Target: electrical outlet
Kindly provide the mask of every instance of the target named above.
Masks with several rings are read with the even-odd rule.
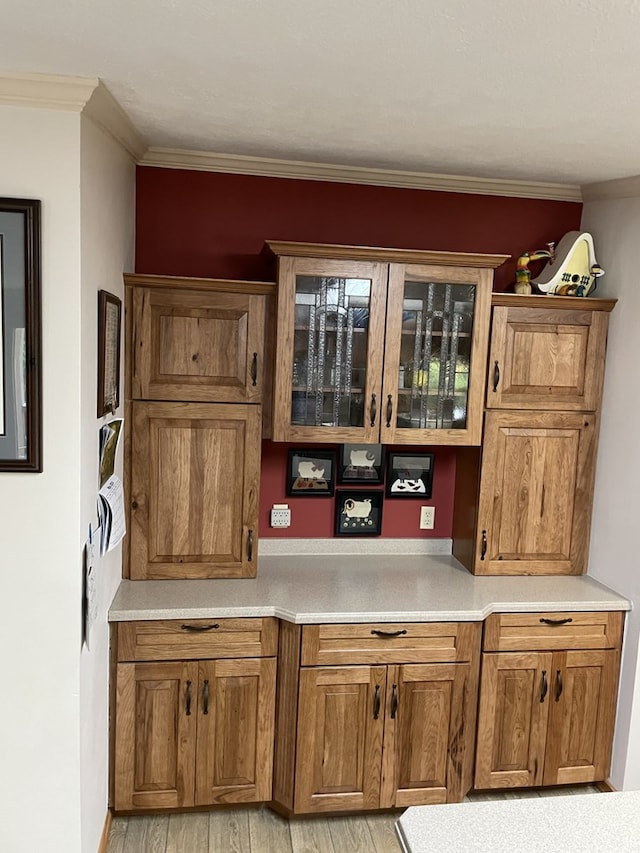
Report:
[[[420,529],[433,529],[435,521],[435,506],[422,506],[420,513]]]
[[[270,520],[272,528],[288,528],[291,524],[291,510],[287,504],[274,504],[271,510]]]

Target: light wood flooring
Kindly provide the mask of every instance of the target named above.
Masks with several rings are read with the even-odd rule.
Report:
[[[340,817],[285,820],[264,807],[193,813],[149,816],[114,817],[110,831],[107,853],[401,853],[395,835],[395,822],[403,811],[355,817]],[[564,796],[573,794],[600,793],[598,788],[589,785],[544,789],[469,794],[467,801],[525,797]]]

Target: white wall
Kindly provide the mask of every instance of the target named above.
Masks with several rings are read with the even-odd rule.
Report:
[[[638,669],[638,647],[640,632],[640,568],[638,538],[640,527],[640,442],[636,439],[640,426],[640,401],[638,371],[640,360],[640,286],[638,278],[638,235],[640,227],[640,198],[587,202],[584,207],[582,226],[593,235],[598,261],[607,272],[594,295],[615,297],[620,300],[611,315],[603,406],[594,501],[589,574],[631,599],[634,607],[626,622],[620,692],[611,781],[615,789],[640,790],[640,673]]]
[[[0,582],[2,609],[0,624],[0,666],[2,682],[0,721],[0,850],[10,853],[73,853],[80,849],[79,670],[80,657],[81,545],[79,526],[81,498],[80,446],[81,442],[80,384],[80,117],[78,113],[0,106],[0,183],[1,195],[42,199],[43,383],[44,473],[0,473]]]
[[[96,493],[98,486],[98,429],[111,418],[96,418],[97,337],[97,290],[104,289],[124,299],[123,272],[133,270],[134,233],[135,167],[131,158],[115,141],[89,119],[82,117],[81,128],[81,432],[80,456],[81,462],[79,538],[86,537],[89,523],[96,525]],[[89,648],[84,647],[81,655],[80,696],[82,850],[86,853],[96,853],[107,810],[108,750],[108,634],[107,611],[121,578],[122,563],[121,545],[101,558],[96,548],[95,568],[97,579],[98,616],[89,636]],[[122,447],[116,461],[117,474],[122,475]],[[122,404],[115,416],[123,417]],[[123,386],[121,381],[121,402],[123,398]]]

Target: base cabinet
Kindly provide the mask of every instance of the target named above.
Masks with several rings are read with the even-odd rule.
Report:
[[[284,625],[282,649],[288,657],[281,659],[274,802],[291,814],[327,813],[387,808],[461,800],[471,784],[471,779],[480,625],[422,625],[412,624],[404,626],[308,626],[303,629],[301,661],[334,659],[342,665],[302,666],[298,669],[299,627]],[[427,663],[385,663],[388,659],[409,660],[423,656]],[[285,692],[293,694],[293,702],[282,705]],[[344,655],[350,655],[356,665],[344,665]],[[449,662],[427,662],[445,656]]]
[[[116,669],[115,746],[113,805],[116,811],[128,811],[268,801],[271,797],[276,674],[276,657],[239,658],[118,662]],[[226,654],[235,646],[241,654],[242,635],[232,627],[221,649]],[[255,632],[246,631],[247,644],[255,643]],[[191,646],[198,657],[197,642],[193,640]],[[195,625],[194,630],[206,629],[208,625]],[[225,628],[218,624],[210,630]],[[264,641],[270,641],[267,630]]]
[[[615,716],[620,652],[621,614],[538,614],[540,632],[531,631],[531,617],[490,616],[485,631],[485,649],[492,646],[494,638],[503,647],[518,645],[548,646],[546,650],[483,652],[482,661],[475,782],[475,788],[528,787],[602,781],[608,777]],[[585,647],[557,649],[564,643]],[[490,626],[499,620],[503,623],[496,631]]]

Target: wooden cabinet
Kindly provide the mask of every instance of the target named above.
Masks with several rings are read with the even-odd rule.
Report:
[[[457,461],[454,518],[453,554],[474,573],[497,575],[556,574],[581,574],[587,570],[593,486],[595,479],[596,453],[608,318],[616,300],[585,299],[494,294],[484,430],[482,449],[461,448]]]
[[[386,808],[461,800],[471,784],[480,625],[476,624],[413,623],[405,625],[342,625],[304,626],[282,625],[274,798],[276,807],[292,815]]]
[[[129,537],[124,575],[136,579],[251,577],[256,575],[262,408],[270,409],[271,391],[264,379],[272,373],[264,358],[270,358],[268,313],[272,284],[126,275],[126,379],[128,412],[125,457],[125,490],[129,507]]]
[[[279,259],[276,361],[273,424],[274,440],[406,444],[480,444],[492,272],[507,257],[288,243],[268,243]]]
[[[120,624],[117,651],[113,806],[117,811],[174,808],[229,803],[269,801],[271,792],[276,671],[277,626],[274,619],[231,620],[146,623]],[[262,651],[263,657],[248,657]],[[204,658],[217,653],[218,659]]]
[[[503,614],[491,616],[486,621],[482,664],[475,779],[475,788],[524,787],[600,781],[606,780],[609,770],[616,704],[623,615],[619,613]]]
[[[135,402],[132,407],[131,454],[130,577],[136,579],[250,577],[256,575],[260,444],[260,411],[258,406],[238,404]]]

